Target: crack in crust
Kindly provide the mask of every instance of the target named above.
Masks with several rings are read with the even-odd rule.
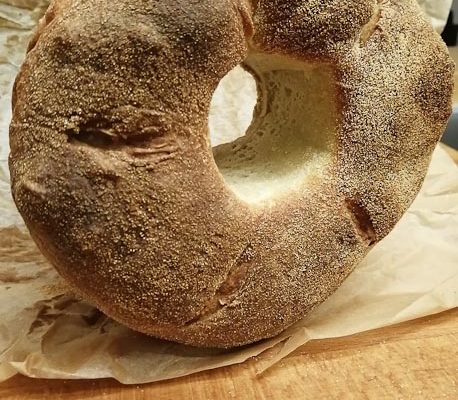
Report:
[[[243,28],[246,39],[251,39],[254,33],[254,26],[252,16],[251,17],[252,12],[251,8],[252,6],[248,3],[250,2],[242,2],[242,4],[238,4],[233,6],[236,7],[237,12],[239,15]]]
[[[109,116],[105,116],[97,115],[83,122],[70,123],[71,127],[66,130],[67,139],[69,144],[83,144],[97,149],[119,151],[124,150],[128,155],[137,158],[145,158],[157,156],[171,157],[177,152],[179,147],[175,139],[164,134],[165,131],[163,121],[160,121],[160,117],[146,110],[140,110],[140,116],[138,120],[134,121],[129,121],[132,125],[128,126],[125,121],[117,121]],[[79,117],[75,116],[76,121]]]
[[[82,124],[76,129],[71,129],[67,131],[68,139],[69,142],[79,142],[84,143],[93,147],[101,148],[114,149],[120,146],[129,145],[144,145],[150,141],[153,137],[150,132],[141,132],[128,135],[119,134],[114,130],[114,126],[112,122],[102,117],[96,117]]]
[[[367,24],[363,26],[363,27],[360,34],[360,42],[361,46],[365,46],[370,39],[373,35],[379,28],[379,22],[381,18],[382,14],[382,11],[380,5],[377,5],[376,7],[373,15]]]
[[[371,246],[378,242],[377,235],[370,215],[368,211],[365,206],[358,201],[351,199],[345,199],[345,205],[347,209],[351,216],[353,222],[359,235]]]
[[[215,294],[211,299],[209,299],[202,312],[196,317],[185,324],[190,325],[199,322],[204,321],[208,319],[219,311],[228,306],[235,303],[235,300],[246,280],[250,266],[250,262],[254,256],[251,244],[247,244],[240,254],[237,260],[227,275],[224,281],[220,285]]]

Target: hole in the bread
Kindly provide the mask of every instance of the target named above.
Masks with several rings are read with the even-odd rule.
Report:
[[[213,96],[210,108],[209,120],[210,138],[212,146],[217,146],[226,143],[232,142],[245,134],[253,118],[253,111],[257,101],[256,83],[254,77],[239,66],[227,74],[220,83]]]
[[[309,179],[323,177],[327,168],[332,163],[340,112],[333,67],[323,64],[299,62],[285,57],[255,54],[250,56],[245,62],[248,70],[252,71],[258,82],[259,99],[255,109],[253,120],[246,134],[233,142],[215,147],[213,151],[216,163],[226,182],[237,196],[248,203],[255,204],[273,200],[305,185]]]

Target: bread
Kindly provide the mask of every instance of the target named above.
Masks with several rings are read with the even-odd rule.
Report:
[[[33,238],[47,258],[79,294],[113,318],[134,329],[156,337],[203,347],[235,347],[273,336],[300,319],[331,295],[377,242],[391,231],[419,192],[434,148],[444,129],[451,110],[453,64],[442,41],[421,14],[415,1],[295,0],[143,1],[55,0],[40,24],[14,86],[13,119],[10,127],[12,194]],[[211,150],[208,137],[208,116],[211,97],[221,79],[240,63],[257,79],[259,97],[252,124],[244,137]]]

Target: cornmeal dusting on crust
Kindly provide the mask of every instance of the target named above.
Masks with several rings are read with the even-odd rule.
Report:
[[[13,118],[10,131],[12,191],[16,204],[40,249],[79,294],[113,318],[145,334],[198,346],[235,347],[273,336],[297,321],[332,294],[367,253],[372,245],[389,233],[419,192],[433,149],[445,127],[451,106],[453,66],[443,42],[423,18],[415,1],[305,0],[223,0],[111,1],[55,0],[40,25],[14,87]],[[218,169],[209,144],[207,122],[211,96],[225,74],[243,61],[258,76],[261,85],[270,74],[252,60],[272,58],[272,70],[283,72],[294,67],[294,80],[311,65],[325,65],[333,74],[329,95],[339,111],[335,117],[335,136],[321,151],[331,152],[316,164],[321,172],[290,192],[272,196],[269,202],[252,204],[239,198]],[[272,90],[266,87],[259,100],[252,132],[268,117]]]

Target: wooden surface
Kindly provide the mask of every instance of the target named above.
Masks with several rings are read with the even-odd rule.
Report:
[[[458,308],[441,314],[402,324],[345,338],[311,342],[302,347],[261,376],[256,375],[255,363],[251,361],[244,364],[201,373],[175,380],[140,386],[124,386],[113,380],[82,381],[36,380],[18,376],[0,384],[0,400],[13,400],[78,400],[82,399],[101,400],[228,400],[232,399],[263,400],[277,399],[288,400],[351,399],[458,400]],[[443,145],[449,154],[458,162],[458,151]]]
[[[277,399],[287,400],[328,399],[416,399],[421,400],[458,399],[458,308],[448,312],[395,326],[340,339],[310,342],[295,352],[261,376],[257,377],[253,360],[240,365],[202,373],[175,380],[140,386],[124,386],[112,380],[86,381],[60,381],[34,380],[23,377],[16,377],[0,385],[0,399],[17,400],[29,399],[78,400],[82,399],[119,400],[207,400],[254,399],[258,400]]]

